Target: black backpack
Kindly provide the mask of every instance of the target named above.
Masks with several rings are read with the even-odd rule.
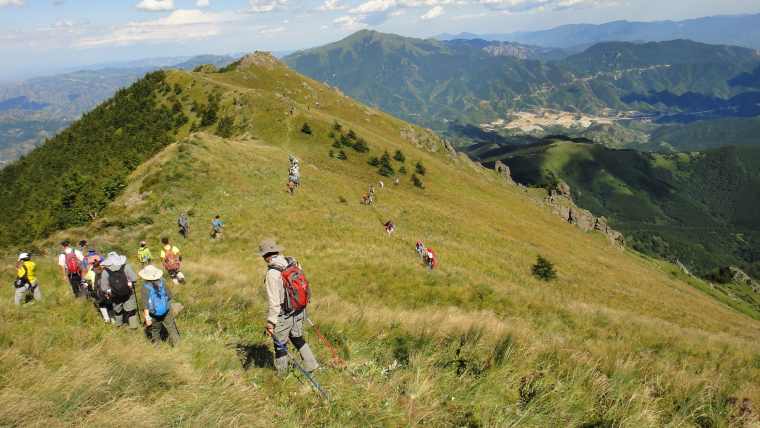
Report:
[[[127,301],[131,295],[131,290],[128,284],[128,280],[125,271],[125,265],[122,265],[118,271],[108,271],[108,279],[111,290],[112,297],[112,301],[116,303],[121,303]]]

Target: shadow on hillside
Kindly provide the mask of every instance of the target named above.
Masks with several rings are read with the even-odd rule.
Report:
[[[239,343],[234,345],[244,369],[248,370],[251,366],[259,368],[272,368],[274,356],[272,352],[267,344],[257,343],[249,344]]]

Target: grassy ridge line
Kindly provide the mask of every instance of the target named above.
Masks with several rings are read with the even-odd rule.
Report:
[[[9,349],[0,362],[0,398],[17,398],[35,393],[42,404],[36,413],[23,406],[3,407],[0,420],[29,425],[80,423],[117,426],[123,421],[180,425],[270,425],[273,417],[285,425],[483,425],[562,426],[596,422],[627,426],[687,425],[707,420],[720,424],[736,418],[731,396],[757,401],[760,370],[759,325],[685,285],[664,265],[612,251],[602,236],[583,234],[533,204],[519,191],[499,184],[496,177],[415,148],[399,139],[383,114],[373,122],[358,106],[336,102],[335,117],[348,128],[364,127],[372,151],[402,147],[410,162],[421,158],[428,168],[425,193],[405,181],[399,189],[391,186],[379,194],[377,212],[358,205],[358,197],[377,177],[363,155],[350,153],[346,162],[327,159],[327,133],[332,123],[306,111],[292,117],[285,114],[288,105],[261,91],[258,98],[246,99],[238,115],[254,118],[246,132],[259,138],[224,140],[203,133],[168,148],[131,176],[128,189],[104,215],[109,223],[117,219],[132,226],[83,229],[100,248],[119,247],[132,253],[137,240],[173,233],[177,211],[193,207],[193,237],[182,246],[190,284],[175,291],[187,308],[179,320],[185,343],[162,354],[134,335],[96,326],[96,312],[69,300],[65,287],[48,287],[52,316],[40,305],[18,311],[6,302],[0,303],[1,318],[14,320],[0,326],[0,342]],[[332,405],[319,404],[312,393],[292,378],[281,384],[266,367],[243,370],[236,349],[249,358],[268,344],[259,331],[265,303],[260,283],[264,268],[254,250],[259,237],[274,235],[304,264],[315,287],[314,318],[349,360],[350,371],[319,374],[335,398]],[[412,242],[421,236],[442,255],[441,270],[428,275],[416,262]],[[283,193],[289,152],[302,157],[303,189],[294,199]],[[546,286],[528,275],[537,252],[557,262],[559,281]],[[86,373],[65,356],[94,357],[93,372],[112,381],[77,384],[67,380]],[[210,244],[205,228],[216,211],[228,222],[227,240]],[[398,237],[386,239],[378,220],[392,215],[398,219]],[[316,132],[311,138],[295,131],[287,140],[281,130],[296,129],[305,118]],[[43,259],[42,283],[52,284],[55,278],[52,259]],[[300,80],[272,79],[296,95]],[[176,74],[193,82],[194,97],[204,88],[192,75]],[[131,220],[150,215],[154,224],[132,224]],[[369,136],[369,130],[386,136],[390,143]],[[65,234],[57,234],[46,244],[51,246]],[[322,360],[329,355],[315,343]],[[158,367],[155,377],[141,376]]]

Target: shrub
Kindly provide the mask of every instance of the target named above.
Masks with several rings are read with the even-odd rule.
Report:
[[[332,145],[333,148],[340,149],[342,147],[339,141],[337,140],[335,140]]]
[[[391,163],[390,156],[386,150],[379,161],[380,165],[378,171],[380,175],[388,177],[396,175]]]
[[[397,150],[395,153],[393,158],[397,161],[398,161],[403,163],[405,161],[405,157],[401,150]]]
[[[223,138],[228,138],[233,135],[234,127],[234,122],[232,118],[228,116],[225,116],[219,121],[216,134]]]
[[[368,161],[368,164],[374,167],[376,167],[380,165],[380,160],[376,157],[372,156]]]
[[[411,180],[414,186],[420,188],[420,189],[424,189],[424,184],[420,178],[415,174],[413,174],[411,178]]]
[[[333,130],[339,132],[343,131],[342,130],[342,126],[339,122],[335,121],[333,125]]]
[[[355,132],[351,129],[348,132],[347,137],[352,140],[356,140],[357,138],[357,136]]]
[[[344,150],[340,150],[337,155],[337,159],[342,160],[347,160],[348,158]]]
[[[403,165],[399,168],[398,173],[401,175],[406,175],[407,173],[407,171],[404,165]]]
[[[305,134],[310,135],[312,134],[312,130],[309,124],[308,123],[304,123],[301,129],[301,132]]]
[[[359,138],[356,143],[355,142],[353,146],[354,150],[360,153],[364,153],[369,152],[369,148],[365,140],[361,138]]]
[[[532,274],[539,279],[544,281],[548,281],[552,280],[556,278],[556,272],[553,265],[550,261],[543,257],[539,255],[536,262],[532,267]]]
[[[422,175],[424,176],[426,173],[426,169],[422,163],[421,161],[418,161],[415,166],[415,170],[417,174]]]

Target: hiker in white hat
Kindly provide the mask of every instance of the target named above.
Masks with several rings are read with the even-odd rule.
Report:
[[[99,286],[101,290],[108,298],[112,304],[113,316],[113,321],[116,326],[122,326],[126,321],[131,329],[135,329],[139,328],[139,319],[137,313],[137,303],[134,291],[134,285],[137,280],[137,276],[129,263],[127,263],[127,257],[114,252],[109,252],[105,259],[99,264],[104,267],[100,275]]]
[[[36,276],[36,264],[32,261],[29,253],[24,252],[19,254],[16,266],[17,270],[17,276],[14,283],[15,291],[14,304],[19,305],[26,300],[30,294],[36,301],[40,301],[42,297],[38,282]]]
[[[145,323],[149,331],[152,342],[156,343],[160,341],[162,328],[165,328],[168,334],[168,341],[173,346],[179,343],[180,338],[176,323],[171,310],[172,302],[172,295],[163,278],[163,271],[152,265],[148,265],[137,274],[145,281],[141,290],[141,298],[145,305],[144,312]]]
[[[278,373],[282,375],[286,374],[289,366],[289,360],[287,346],[288,341],[294,345],[302,357],[304,369],[309,373],[320,367],[304,337],[304,321],[306,316],[305,307],[308,303],[309,295],[308,283],[298,263],[293,259],[288,259],[281,254],[283,248],[278,245],[274,239],[264,239],[259,246],[259,255],[263,257],[268,267],[265,277],[265,284],[268,301],[268,310],[266,324],[266,332],[273,340],[275,347],[275,355],[274,366]],[[298,296],[293,295],[294,290]]]

